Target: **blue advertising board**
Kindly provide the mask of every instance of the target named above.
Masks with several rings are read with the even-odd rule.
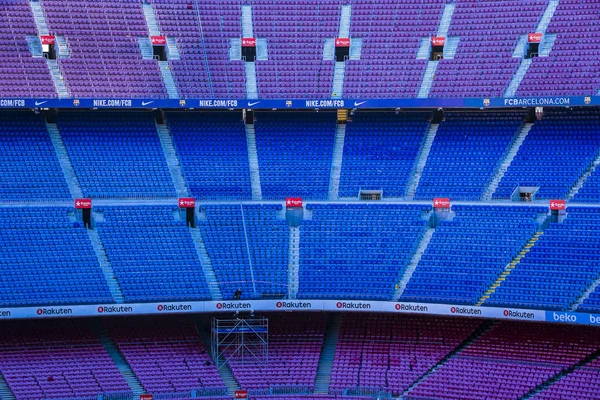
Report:
[[[595,106],[600,105],[600,96],[560,96],[556,97],[526,97],[504,98],[468,98],[388,99],[295,99],[291,100],[279,99],[250,100],[246,99],[0,99],[0,108],[23,109],[49,108],[116,109],[266,109],[378,109],[413,108],[469,108],[473,109],[531,107],[541,106],[550,107]]]

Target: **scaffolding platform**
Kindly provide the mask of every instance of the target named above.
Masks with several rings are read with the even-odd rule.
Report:
[[[211,325],[211,352],[218,369],[227,363],[242,364],[264,364],[268,363],[268,336],[269,331],[268,322],[268,318],[262,317],[251,317],[247,318],[237,317],[231,318],[213,317]]]

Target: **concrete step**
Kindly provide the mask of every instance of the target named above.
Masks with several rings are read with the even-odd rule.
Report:
[[[411,177],[406,189],[406,196],[408,200],[413,200],[430,152],[434,140],[440,124],[430,124],[422,145],[420,151],[419,156],[411,173]]]
[[[329,200],[337,200],[339,196],[339,189],[343,156],[344,144],[345,140],[346,124],[338,124],[336,128],[336,132],[334,141],[334,145],[330,175],[330,179],[328,197]]]
[[[48,132],[64,176],[70,192],[73,199],[78,198],[83,198],[84,196],[73,166],[57,126],[55,123],[46,123],[46,127]]]
[[[337,347],[342,320],[342,314],[337,313],[333,314],[330,314],[327,329],[323,343],[319,360],[314,388],[314,394],[329,394],[329,390],[334,360]]]

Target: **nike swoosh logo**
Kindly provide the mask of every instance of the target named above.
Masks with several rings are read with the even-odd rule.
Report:
[[[155,101],[151,101],[147,102],[142,101],[142,106],[145,106],[150,104],[154,102]]]
[[[368,101],[356,102],[355,100],[354,105],[355,107],[359,106],[367,102]]]
[[[37,106],[41,105],[45,103],[47,103],[47,101],[42,101],[40,102],[36,101],[35,104]]]
[[[248,106],[251,107],[249,106],[253,106],[261,102],[259,101],[255,102],[248,102]]]

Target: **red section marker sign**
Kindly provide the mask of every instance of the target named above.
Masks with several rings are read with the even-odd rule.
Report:
[[[528,43],[540,43],[542,38],[542,33],[532,33],[528,34]]]
[[[194,208],[195,206],[195,199],[193,198],[179,198],[178,204],[179,206],[179,208]]]
[[[256,47],[256,38],[242,38],[242,47]]]
[[[445,42],[445,37],[432,37],[431,41],[433,46],[444,46]]]
[[[45,45],[53,45],[55,42],[55,36],[49,35],[41,35],[40,38],[42,44]]]
[[[153,398],[152,394],[143,394],[139,396],[139,400],[152,400]]]
[[[349,47],[350,45],[350,38],[336,38],[335,41],[335,47]]]
[[[80,198],[75,200],[75,208],[78,209],[91,209],[92,207],[92,200],[89,198]]]
[[[151,36],[151,39],[152,45],[165,45],[166,43],[166,37],[164,36]]]
[[[248,393],[247,390],[238,390],[234,391],[234,398],[237,399],[245,399],[248,397]]]
[[[550,200],[550,209],[553,210],[565,210],[566,208],[566,204],[565,200]]]
[[[303,198],[286,198],[286,207],[302,207],[303,204],[302,199]]]
[[[434,198],[433,203],[433,207],[435,208],[439,208],[446,209],[450,208],[450,199],[448,198]]]

